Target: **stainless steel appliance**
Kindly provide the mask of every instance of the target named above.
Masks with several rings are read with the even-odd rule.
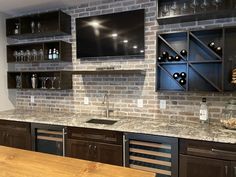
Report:
[[[51,125],[41,124],[33,124],[31,125],[32,145],[34,151],[52,154],[56,155],[65,156],[65,142],[66,128],[62,126]]]

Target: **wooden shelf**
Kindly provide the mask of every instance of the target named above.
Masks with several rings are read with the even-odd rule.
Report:
[[[146,74],[146,70],[136,69],[128,69],[130,70],[123,69],[117,70],[119,69],[108,69],[104,70],[100,69],[96,69],[98,70],[83,70],[73,71],[73,74],[89,75],[97,75],[108,74],[112,75],[121,74],[139,74],[144,75]]]
[[[6,33],[7,37],[11,38],[20,39],[27,39],[34,38],[49,37],[65,35],[71,35],[71,17],[65,13],[59,10],[57,11],[47,12],[45,13],[35,14],[24,16],[17,17],[13,18],[10,18],[6,20]],[[19,33],[15,35],[15,29],[17,23],[19,26]],[[31,25],[32,22],[34,22],[35,28],[34,32],[32,32]],[[40,26],[40,31],[37,27],[38,22],[40,22],[41,28]]]
[[[30,90],[28,89],[36,90],[63,90],[72,89],[72,72],[68,71],[23,71],[17,72],[19,71],[14,71],[12,72],[8,72],[8,88],[11,89],[25,89]],[[36,74],[37,76],[37,87],[34,89],[32,88],[31,79],[31,78],[33,74]],[[20,77],[21,79],[20,85],[17,86],[16,77]],[[47,78],[46,82],[45,83],[45,88],[43,88],[42,77]],[[56,79],[53,84],[53,87],[56,89],[52,89],[52,80],[48,79],[53,77],[57,78]]]
[[[210,4],[209,8],[205,11],[203,10],[205,9],[196,9],[199,11],[194,14],[192,9],[189,8],[187,13],[185,14],[181,14],[180,10],[177,11],[177,13],[178,14],[174,15],[171,10],[169,16],[164,16],[164,18],[161,14],[161,11],[164,5],[166,5],[170,6],[174,2],[171,0],[158,0],[157,3],[157,20],[159,24],[166,24],[181,23],[185,22],[196,21],[214,19],[225,18],[230,17],[234,17],[236,16],[236,12],[234,8],[236,3],[232,0],[224,0],[224,4],[218,9],[216,9]],[[189,3],[188,4],[188,8],[191,1],[191,0],[184,1],[180,0],[176,0],[178,8],[179,9],[183,6],[183,2]]]
[[[10,63],[22,64],[29,63],[34,63],[53,62],[71,62],[72,60],[72,49],[71,44],[63,41],[49,41],[51,42],[33,43],[28,43],[12,45],[8,45],[7,48],[7,62]],[[14,52],[18,52],[18,54],[21,50],[25,53],[28,49],[31,52],[34,48],[37,52],[40,50],[44,51],[43,52],[43,54],[42,58],[38,56],[37,56],[35,61],[31,55],[30,59],[27,57],[22,58],[20,57],[17,58],[18,61],[16,61],[16,59],[14,55]],[[54,60],[48,58],[49,49],[53,50],[55,48],[59,53],[59,58]],[[22,60],[24,61],[19,61]]]

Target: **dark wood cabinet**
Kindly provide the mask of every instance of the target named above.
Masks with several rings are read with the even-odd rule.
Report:
[[[208,158],[199,157],[186,155],[180,155],[180,177],[230,177],[230,162],[228,161],[214,159]]]
[[[236,177],[236,165],[235,161],[236,157],[236,145],[232,144],[216,143],[203,141],[185,140],[180,140],[180,146],[179,169],[179,177]]]
[[[18,148],[22,149],[31,150],[31,141],[30,128],[30,124],[28,123],[18,122],[1,120],[0,123],[0,145]]]
[[[27,15],[25,16],[10,18],[6,20],[6,33],[7,37],[11,38],[22,39],[33,38],[48,37],[53,36],[70,35],[71,33],[71,17],[67,14],[63,12],[60,10],[56,11],[53,11],[44,13]],[[15,31],[16,27],[19,30]]]
[[[82,159],[87,160],[116,165],[122,166],[122,133],[118,132],[103,130],[88,129],[82,128],[68,128],[68,130],[66,142],[66,156]]]

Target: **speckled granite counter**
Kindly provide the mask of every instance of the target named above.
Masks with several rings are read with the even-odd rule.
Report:
[[[38,123],[57,125],[68,126],[81,127],[111,130],[126,132],[139,133],[166,136],[182,138],[211,141],[215,142],[230,143],[236,144],[236,131],[230,130],[225,129],[219,125],[204,125],[196,123],[180,123],[170,124],[168,121],[156,119],[125,118],[112,118],[119,121],[112,125],[97,125],[99,124],[86,123],[89,119],[97,117],[91,116],[82,116],[78,114],[68,113],[37,112],[28,111],[12,110],[0,112],[0,119],[5,120],[9,120],[25,122]]]

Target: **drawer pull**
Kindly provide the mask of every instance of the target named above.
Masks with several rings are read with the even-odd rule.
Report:
[[[215,149],[213,147],[212,152],[219,153],[227,154],[236,155],[236,152],[230,151],[221,150]]]

